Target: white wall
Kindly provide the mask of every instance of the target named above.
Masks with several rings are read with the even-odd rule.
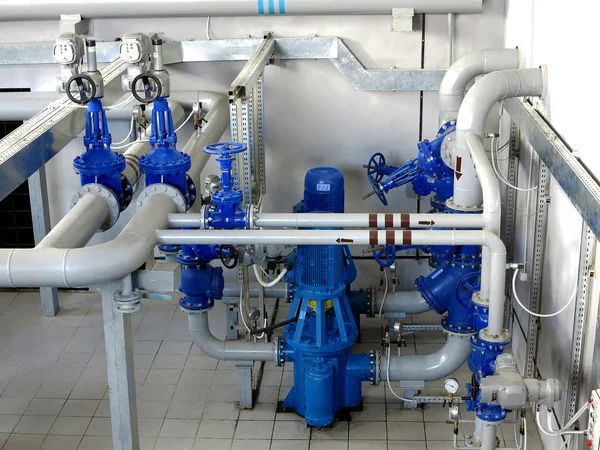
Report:
[[[589,142],[589,132],[595,129],[596,114],[592,107],[600,102],[600,97],[594,86],[597,79],[590,57],[598,40],[597,25],[592,11],[594,3],[584,0],[575,0],[567,3],[554,0],[507,0],[506,46],[522,45],[528,67],[547,66],[549,86],[547,98],[539,102],[537,106],[595,174],[600,176],[600,161]],[[545,259],[543,263],[542,314],[559,310],[571,297],[577,278],[582,220],[556,181],[552,179],[550,189],[551,203],[549,209]],[[559,316],[549,319],[541,319],[538,362],[542,377],[556,377],[565,385],[570,379],[571,340],[574,320],[573,305]],[[516,239],[515,260],[523,260],[525,235],[521,227]],[[515,326],[513,349],[523,358],[526,345]],[[588,343],[593,341],[596,304],[591,307],[591,322],[586,332]],[[521,155],[521,175],[527,172],[529,153],[527,144],[522,142],[524,149]],[[528,281],[519,284],[520,297],[526,301],[530,286]],[[559,440],[545,439],[546,449],[558,449],[562,444]],[[519,194],[518,209],[527,211],[526,194]],[[557,414],[563,424],[565,407],[564,401],[557,406]],[[589,395],[588,379],[584,377],[582,399]],[[530,230],[536,217],[526,218],[520,215],[519,225],[529,221]],[[588,377],[591,358],[589,353],[584,365],[584,374]],[[535,192],[528,210],[535,213]],[[519,316],[526,325],[526,313],[520,313]],[[526,180],[520,176],[521,186],[526,186]],[[532,262],[530,247],[527,261]]]
[[[384,153],[391,164],[401,164],[416,154],[419,122],[419,92],[357,92],[346,82],[328,60],[313,61],[284,61],[268,66],[265,73],[266,143],[268,193],[265,211],[288,211],[302,196],[304,173],[311,167],[325,164],[339,167],[346,177],[346,210],[350,212],[365,211],[415,211],[415,197],[407,198],[405,188],[398,189],[389,196],[390,206],[386,210],[375,197],[365,201],[360,200],[370,189],[362,166],[375,151]],[[420,17],[415,18],[416,31],[407,33],[390,32],[390,16],[343,16],[339,17],[287,17],[211,18],[211,34],[214,39],[262,35],[265,29],[283,37],[316,35],[341,37],[365,66],[411,68],[420,67],[421,41]],[[132,31],[161,32],[167,40],[205,39],[205,17],[161,20],[121,19],[92,21],[93,36],[99,40],[112,40]],[[476,48],[498,48],[503,42],[504,0],[486,0],[483,14],[457,16],[456,58]],[[189,63],[170,68],[173,90],[201,89],[226,92],[243,63]],[[55,224],[68,210],[69,199],[78,186],[78,179],[72,170],[72,158],[82,150],[80,143],[70,145],[48,164],[52,202],[52,219]],[[53,91],[57,68],[51,64],[41,67],[0,67],[0,86],[29,86],[34,90]],[[425,68],[445,68],[447,51],[447,16],[429,14],[426,19],[426,37]],[[48,41],[55,39],[57,22],[17,23],[0,23],[0,42]],[[424,97],[423,138],[433,138],[437,130],[437,92],[427,92]],[[425,261],[419,264],[407,261],[399,271],[402,289],[410,289],[415,278],[427,269]],[[127,210],[115,228],[96,237],[93,242],[113,238],[131,214]],[[368,270],[362,270],[358,285],[373,284],[374,264],[367,264]],[[127,124],[110,124],[114,140],[119,140],[126,134]],[[181,143],[187,140],[191,130],[187,129],[178,135]],[[215,164],[207,166],[206,173],[215,173]]]

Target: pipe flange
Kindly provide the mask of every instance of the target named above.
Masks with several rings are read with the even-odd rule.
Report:
[[[464,339],[465,338],[470,339],[472,336],[476,335],[476,331],[471,331],[459,332],[451,331],[443,327],[442,326],[442,330],[446,335],[456,337],[460,339]]]
[[[472,296],[472,301],[475,305],[486,308],[489,307],[489,300],[481,297],[480,291],[476,291]]]
[[[106,200],[109,207],[109,216],[105,223],[100,227],[100,231],[105,231],[111,228],[118,220],[120,213],[120,207],[118,199],[114,193],[108,188],[100,184],[94,183],[90,183],[79,188],[76,193],[72,196],[70,206],[72,209],[85,195],[90,194],[99,196]]]
[[[131,293],[127,294],[123,294],[120,290],[114,293],[114,302],[115,300],[117,310],[122,313],[132,313],[140,310],[142,306],[141,301],[143,295],[139,289],[134,289]]]
[[[370,357],[371,373],[372,374],[370,380],[372,385],[378,385],[380,382],[380,359],[381,355],[379,351],[375,350],[371,350],[369,356]]]
[[[250,230],[255,228],[255,222],[256,218],[255,213],[256,215],[256,209],[254,205],[247,205],[246,209],[247,225],[246,229],[250,229]]]
[[[484,342],[496,345],[508,345],[511,341],[511,335],[510,330],[504,329],[500,335],[492,335],[487,333],[487,327],[479,332],[479,336],[480,340],[484,341]]]
[[[172,199],[176,206],[177,212],[182,213],[186,213],[186,200],[179,190],[172,186],[164,183],[158,183],[147,186],[138,196],[136,204],[138,209],[142,206],[146,199],[154,195],[167,195]]]
[[[275,367],[283,367],[285,362],[283,355],[284,343],[284,339],[277,336],[273,336],[274,358],[274,363]]]
[[[201,230],[207,229],[207,223],[206,219],[207,215],[207,211],[208,205],[207,206],[206,204],[201,206],[200,211],[200,222],[198,228]]]
[[[478,213],[482,211],[483,211],[483,209],[482,205],[470,206],[462,206],[455,203],[453,196],[446,201],[446,207],[451,210],[464,213]]]
[[[445,165],[450,169],[454,170],[455,166],[455,131],[445,136],[442,142],[440,151],[440,155]]]

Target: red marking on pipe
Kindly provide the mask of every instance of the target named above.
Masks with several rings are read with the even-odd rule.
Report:
[[[456,179],[459,180],[462,176],[461,170],[462,168],[462,157],[456,157],[456,167],[455,171]]]
[[[385,227],[388,228],[392,228],[393,226],[393,214],[385,214]]]
[[[374,231],[369,231],[369,244],[372,245],[377,245],[378,243],[378,233],[375,229]]]
[[[352,239],[343,238],[339,238],[335,240],[337,241],[335,242],[340,243],[352,243],[355,241]]]
[[[386,232],[386,244],[389,245],[395,245],[395,231],[391,230],[387,231]]]
[[[402,241],[403,245],[412,245],[412,232],[410,231],[403,231],[403,239]]]
[[[376,214],[369,214],[368,223],[369,228],[377,228],[377,219],[378,215]]]
[[[401,217],[401,226],[402,228],[409,227],[410,225],[410,215],[408,214],[401,214],[400,219]]]
[[[421,225],[433,226],[435,223],[436,222],[432,220],[430,221],[419,221],[418,224]]]

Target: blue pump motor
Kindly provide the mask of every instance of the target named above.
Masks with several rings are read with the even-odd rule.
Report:
[[[289,317],[298,319],[285,327],[282,354],[286,361],[294,361],[294,385],[283,403],[283,407],[294,411],[305,418],[308,425],[318,427],[328,426],[346,409],[359,408],[362,404],[362,382],[372,379],[374,359],[371,355],[352,355],[352,347],[358,337],[358,330],[347,297],[347,283],[350,278],[348,267],[354,268],[349,252],[345,252],[343,246],[299,246],[296,253],[293,273],[289,276],[293,284],[294,297]],[[344,212],[344,179],[340,171],[334,168],[324,167],[309,170],[305,177],[304,212]]]

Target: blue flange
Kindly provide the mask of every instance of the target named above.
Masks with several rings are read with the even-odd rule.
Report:
[[[177,256],[177,261],[182,265],[180,291],[184,294],[179,303],[181,308],[192,311],[202,310],[211,308],[214,304],[214,299],[221,299],[223,294],[224,284],[223,269],[213,267],[208,263],[217,257],[218,250],[218,246],[212,245],[184,245],[181,251]]]

